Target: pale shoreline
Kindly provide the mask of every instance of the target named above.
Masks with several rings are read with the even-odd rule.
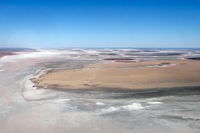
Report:
[[[157,61],[133,62],[125,62],[127,63],[121,62],[105,61],[101,63],[89,65],[89,66],[80,69],[68,70],[57,70],[49,72],[46,74],[42,75],[38,78],[31,79],[35,84],[35,86],[39,88],[63,90],[65,91],[70,90],[94,90],[99,89],[110,90],[108,89],[115,90],[121,90],[119,89],[126,90],[144,90],[162,88],[168,88],[191,87],[195,87],[200,86],[200,61],[186,60],[155,60]]]

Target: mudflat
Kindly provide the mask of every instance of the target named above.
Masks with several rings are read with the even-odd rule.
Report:
[[[147,89],[164,88],[183,87],[188,86],[186,87],[200,86],[200,61],[194,60],[158,60],[154,61],[129,62],[122,62],[104,61],[100,63],[96,64],[89,65],[85,67],[80,69],[64,70],[58,70],[52,71],[37,78],[31,79],[36,85],[39,88],[60,89],[64,90],[75,89],[97,89],[101,88],[106,89],[134,89],[132,90],[139,89]]]

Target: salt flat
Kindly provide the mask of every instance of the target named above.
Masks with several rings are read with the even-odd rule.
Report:
[[[129,49],[102,49],[98,50],[76,49],[66,49],[64,50],[43,50],[35,52],[23,52],[16,55],[8,56],[0,59],[1,70],[0,75],[0,132],[5,133],[13,133],[17,132],[24,133],[30,132],[48,133],[52,133],[56,132],[61,133],[77,133],[81,132],[94,133],[108,133],[112,132],[119,133],[124,132],[128,133],[131,132],[142,133],[146,132],[159,133],[175,133],[179,132],[186,133],[198,133],[199,129],[200,111],[200,91],[198,85],[199,65],[198,60],[195,61],[186,59],[187,57],[198,56],[198,52],[187,50],[169,50],[145,51],[141,49],[137,50]],[[119,83],[120,87],[129,89],[113,89],[109,90],[103,89],[93,89],[94,85],[89,89],[81,89],[73,90],[62,88],[65,90],[54,89],[46,87],[42,88],[38,88],[30,79],[35,78],[42,77],[49,74],[64,72],[71,83],[69,76],[77,81],[85,78],[82,72],[89,72],[89,78],[95,71],[102,76],[98,77],[100,83],[105,83],[104,85],[110,86],[119,78]],[[146,78],[143,74],[149,71],[149,77],[152,73],[159,69],[160,80],[164,80],[168,79],[169,85],[167,89],[148,89],[144,91],[142,83],[138,92],[128,87],[131,83],[126,86],[121,82],[129,82],[121,79],[126,75],[131,76],[133,73],[137,75],[142,75]],[[131,58],[134,60],[125,61],[103,60],[107,58]],[[181,75],[176,78],[176,84],[169,80],[176,73]],[[187,87],[172,88],[170,87],[176,85],[179,80],[179,84]],[[81,79],[72,76],[80,72]],[[171,54],[167,57],[165,53],[182,53],[180,54]],[[111,71],[115,78],[108,77]],[[107,82],[100,78],[104,75]],[[109,84],[108,78],[111,78],[112,84]],[[148,78],[154,82],[157,78]],[[73,88],[82,87],[79,84]],[[172,71],[175,72],[171,75],[168,71]],[[88,81],[97,82],[91,79]],[[194,55],[188,54],[192,52]],[[127,72],[131,70],[130,74]],[[119,73],[114,72],[119,71]]]

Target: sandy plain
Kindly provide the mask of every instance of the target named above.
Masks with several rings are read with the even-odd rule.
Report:
[[[161,88],[184,87],[189,87],[200,86],[200,61],[190,60],[158,60],[156,61],[150,61],[138,62],[130,61],[126,62],[122,61],[123,62],[117,61],[118,62],[110,61],[104,61],[100,63],[96,64],[89,65],[83,68],[78,69],[66,70],[59,70],[51,71],[46,74],[42,75],[38,78],[31,79],[38,88],[44,88],[65,90],[74,89],[131,89],[135,90],[140,89],[150,89]]]

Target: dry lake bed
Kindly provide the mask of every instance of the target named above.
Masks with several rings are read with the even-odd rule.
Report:
[[[15,50],[0,50],[0,133],[36,133],[101,133],[181,133],[198,133],[200,130],[200,49],[67,49],[57,50],[53,49],[47,50]]]

